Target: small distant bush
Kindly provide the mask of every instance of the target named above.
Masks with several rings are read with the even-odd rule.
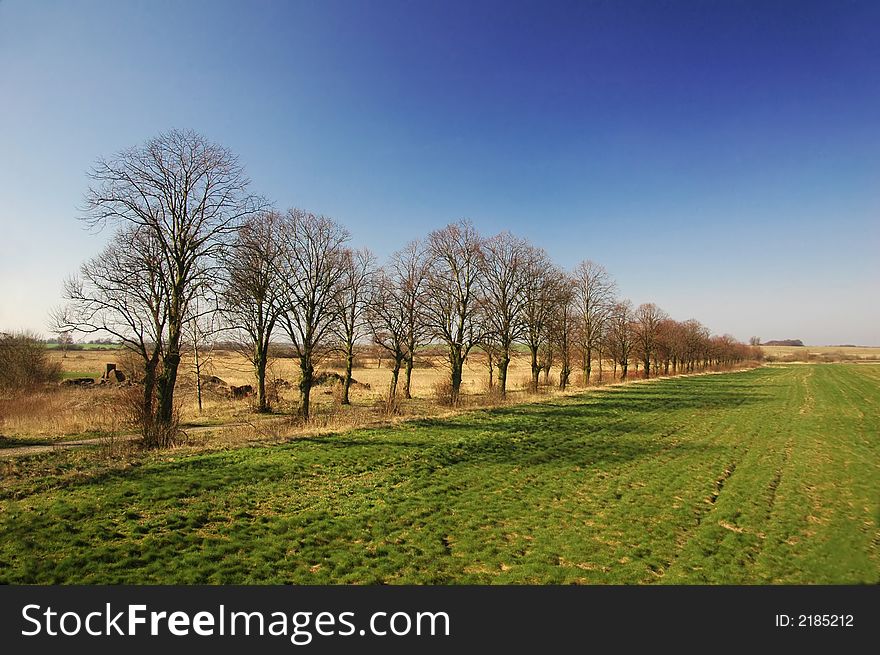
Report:
[[[8,390],[29,389],[50,382],[56,382],[61,379],[61,368],[59,363],[51,361],[49,352],[45,344],[34,334],[27,332],[0,333],[0,389]]]

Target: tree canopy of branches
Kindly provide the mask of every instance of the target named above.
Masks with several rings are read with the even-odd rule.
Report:
[[[522,319],[523,323],[523,339],[530,352],[531,364],[531,382],[533,391],[537,391],[541,366],[539,362],[539,351],[549,340],[552,319],[556,304],[560,278],[560,273],[544,250],[530,246],[524,270],[523,305]]]
[[[554,312],[551,317],[550,328],[550,339],[559,355],[560,359],[560,369],[559,388],[564,391],[568,386],[570,381],[572,358],[578,326],[575,315],[575,280],[565,274],[559,278]]]
[[[484,241],[483,250],[481,282],[485,321],[485,337],[488,353],[497,352],[497,360],[499,392],[503,398],[506,394],[508,372],[513,346],[521,337],[524,329],[523,316],[526,298],[527,264],[531,249],[524,240],[505,232]]]
[[[582,358],[582,369],[584,384],[588,386],[591,376],[593,354],[600,346],[604,324],[614,303],[615,284],[604,267],[591,261],[587,260],[579,263],[573,272],[574,290],[574,304],[581,324],[579,333]]]
[[[459,398],[464,363],[471,349],[481,341],[484,327],[479,299],[482,258],[480,237],[471,222],[461,221],[429,234],[427,244],[429,262],[424,299],[424,313],[427,327],[433,337],[441,340],[446,345],[451,373],[451,399],[454,404]]]
[[[162,134],[140,146],[121,152],[111,159],[100,159],[89,174],[93,183],[86,197],[85,221],[91,226],[123,228],[129,238],[128,242],[117,238],[115,246],[129,250],[146,249],[135,260],[150,267],[148,277],[158,279],[149,291],[157,291],[163,319],[161,339],[153,335],[162,364],[156,376],[157,406],[154,418],[158,424],[169,425],[173,419],[175,390],[185,323],[192,300],[210,288],[228,242],[243,221],[260,207],[261,201],[248,193],[249,182],[236,158],[230,151],[194,132],[176,130]],[[100,302],[121,294],[114,287],[84,300],[87,305],[98,299],[104,313],[116,312],[117,302]],[[126,307],[118,318],[127,323],[131,314]],[[119,279],[123,287],[141,283],[141,278],[131,282]],[[122,298],[131,295],[128,289],[121,291]]]
[[[484,240],[469,220],[453,223],[403,247],[379,270],[370,251],[350,249],[348,230],[332,219],[294,208],[280,214],[248,192],[249,183],[234,154],[194,132],[171,131],[95,165],[84,218],[91,226],[113,228],[107,246],[64,285],[68,303],[55,313],[53,329],[66,336],[72,331],[107,333],[139,357],[143,371],[143,395],[139,410],[148,445],[167,445],[174,437],[174,392],[183,346],[192,344],[199,381],[205,342],[214,338],[201,319],[217,312],[255,371],[258,411],[270,410],[265,380],[273,338],[286,338],[299,364],[300,414],[307,421],[316,368],[330,352],[342,352],[346,363],[341,402],[347,405],[357,347],[370,341],[392,360],[389,407],[396,403],[400,371],[405,366],[404,397],[411,398],[411,378],[417,349],[442,343],[450,370],[451,401],[458,402],[466,360],[475,346],[486,351],[491,386],[496,366],[501,396],[508,392],[510,365],[518,344],[529,349],[530,387],[537,391],[542,368],[547,383],[552,367],[559,365],[559,387],[569,387],[573,363],[580,357],[584,385],[590,385],[593,362],[598,361],[600,383],[606,354],[626,379],[630,365],[642,363],[645,376],[727,367],[760,355],[757,337],[750,348],[729,335],[713,336],[698,320],[674,321],[651,302],[633,309],[630,301],[616,298],[614,281],[602,266],[585,259],[569,273],[557,267],[545,251],[507,232]]]
[[[342,387],[342,404],[346,405],[350,404],[349,395],[356,344],[364,337],[368,325],[367,312],[373,301],[375,266],[375,257],[368,249],[361,249],[356,251],[346,250],[343,254],[341,276],[337,300],[339,317],[336,327],[338,340],[346,362],[345,372]]]
[[[240,228],[229,254],[226,271],[226,282],[221,296],[223,312],[229,326],[234,331],[237,348],[253,366],[257,383],[257,395],[258,411],[265,412],[270,409],[266,389],[266,375],[273,332],[282,310],[282,292],[284,287],[280,274],[284,260],[283,235],[284,217],[276,211],[264,211],[249,217]]]
[[[87,333],[109,333],[118,339],[124,347],[136,354],[143,367],[143,395],[137,418],[148,446],[163,446],[171,436],[166,429],[154,429],[156,388],[161,356],[165,348],[169,311],[166,277],[161,274],[162,257],[159,242],[151,232],[132,226],[123,226],[113,236],[101,254],[83,264],[78,275],[65,281],[64,295],[69,303],[57,311],[54,320],[57,326]]]
[[[649,378],[651,373],[651,363],[656,349],[662,323],[668,316],[653,303],[643,303],[635,310],[634,325],[635,338],[640,356],[643,364],[643,373],[645,378]]]
[[[423,244],[416,240],[409,243],[402,249],[392,255],[387,272],[396,288],[403,308],[406,334],[405,339],[406,352],[404,398],[411,399],[411,379],[416,350],[421,345],[426,333],[426,322],[423,309],[428,271],[428,254]]]
[[[634,344],[633,315],[632,304],[627,300],[615,304],[612,308],[608,318],[608,327],[607,336],[608,344],[607,348],[615,363],[621,367],[621,378],[626,380],[631,355]]]
[[[308,421],[310,409],[310,394],[314,379],[315,366],[333,347],[333,331],[339,316],[339,299],[344,273],[347,243],[350,237],[348,231],[330,218],[319,216],[297,209],[289,209],[282,228],[282,251],[280,275],[281,291],[281,304],[280,323],[292,343],[300,368],[300,412],[303,419]]]
[[[407,301],[407,288],[405,281],[396,276],[389,275],[387,271],[382,270],[377,273],[372,301],[368,308],[366,316],[375,344],[388,353],[392,361],[392,377],[388,395],[389,406],[394,403],[396,397],[400,371],[410,352],[408,345],[411,334]]]

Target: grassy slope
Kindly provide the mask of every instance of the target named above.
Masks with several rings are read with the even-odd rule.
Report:
[[[835,583],[880,581],[878,494],[880,487],[880,366],[823,365],[760,369],[746,373],[675,379],[619,388],[570,399],[469,414],[446,420],[301,440],[285,445],[188,456],[155,456],[133,469],[68,483],[47,479],[5,492],[21,499],[0,501],[0,582],[186,582],[597,583]]]

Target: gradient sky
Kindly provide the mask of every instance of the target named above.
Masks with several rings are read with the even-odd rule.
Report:
[[[236,151],[253,181],[253,189],[282,207],[295,206],[335,217],[350,229],[358,246],[368,246],[382,256],[450,221],[468,216],[485,235],[507,228],[544,247],[564,267],[589,257],[605,265],[632,302],[654,301],[678,319],[697,317],[714,331],[739,337],[800,338],[810,344],[880,343],[880,2],[825,2],[460,2],[101,2],[0,0],[0,329],[28,328],[46,333],[48,311],[60,303],[62,280],[100,249],[106,235],[90,233],[76,219],[88,182],[85,171],[95,161],[171,128],[192,128]]]

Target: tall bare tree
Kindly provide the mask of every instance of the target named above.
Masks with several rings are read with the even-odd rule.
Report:
[[[522,336],[524,331],[523,314],[526,300],[527,263],[532,251],[526,242],[506,231],[485,241],[483,245],[482,274],[482,295],[486,327],[486,347],[490,362],[490,383],[493,354],[497,366],[499,391],[502,397],[506,396],[508,372],[513,346]]]
[[[631,301],[625,300],[614,305],[608,317],[608,349],[615,362],[615,366],[619,364],[621,368],[621,378],[625,380],[627,376],[628,368],[634,345],[633,311]]]
[[[333,348],[333,325],[339,318],[339,296],[341,289],[347,243],[350,237],[348,231],[330,218],[319,216],[296,209],[289,209],[282,228],[282,251],[280,275],[281,285],[281,306],[280,323],[292,343],[300,368],[300,412],[303,419],[308,420],[310,412],[310,396],[316,364]]]
[[[583,385],[588,386],[590,382],[593,357],[594,352],[598,350],[601,342],[602,327],[614,303],[615,284],[604,267],[591,261],[587,260],[579,263],[575,269],[573,276],[574,282],[574,302],[581,323],[580,330],[580,346],[582,357]]]
[[[190,305],[189,311],[190,316],[185,325],[184,343],[191,347],[192,357],[192,369],[195,377],[197,396],[197,402],[199,413],[203,412],[203,393],[202,382],[204,374],[212,366],[216,335],[219,331],[220,312],[215,304],[206,306],[197,298]]]
[[[392,276],[385,271],[379,271],[376,277],[373,298],[367,312],[367,318],[374,341],[379,348],[390,355],[392,362],[392,377],[389,389],[389,408],[396,397],[400,370],[409,353],[408,342],[410,331],[405,297],[407,292],[405,284],[396,275]]]
[[[226,265],[226,282],[221,296],[223,313],[229,326],[235,335],[236,348],[253,365],[257,386],[258,411],[269,412],[270,407],[266,389],[266,377],[273,334],[282,310],[283,284],[280,275],[283,263],[283,232],[284,218],[278,211],[263,211],[248,218],[238,231]]]
[[[411,399],[411,378],[417,348],[422,344],[426,334],[426,323],[423,307],[423,301],[428,273],[428,253],[425,245],[415,239],[392,256],[386,272],[394,280],[405,315],[406,331],[405,346],[406,346],[404,398]]]
[[[453,404],[458,401],[462,378],[463,367],[470,350],[482,340],[482,322],[480,312],[481,307],[479,297],[482,253],[480,236],[470,221],[461,221],[429,234],[427,245],[430,263],[426,280],[426,291],[423,304],[427,326],[433,337],[439,339],[446,345],[451,373],[451,394]]]
[[[557,294],[556,308],[551,320],[550,339],[553,343],[560,358],[560,372],[559,387],[563,392],[569,385],[572,368],[572,356],[574,349],[575,340],[579,338],[578,331],[580,326],[576,316],[575,307],[575,290],[576,280],[564,274],[560,279]]]
[[[346,363],[341,402],[344,406],[350,404],[349,394],[352,378],[352,371],[356,344],[365,336],[368,328],[367,311],[373,300],[376,264],[374,255],[367,249],[361,249],[356,251],[346,250],[343,254],[341,277],[337,299],[339,319],[335,326],[337,335]]]
[[[118,339],[124,347],[137,355],[143,364],[143,399],[138,413],[145,443],[149,446],[164,446],[172,435],[162,429],[155,430],[155,397],[161,359],[167,337],[169,314],[167,278],[161,271],[163,259],[162,246],[154,233],[139,226],[123,226],[111,239],[101,254],[83,264],[78,275],[66,280],[63,293],[68,303],[55,312],[53,323],[58,328],[82,332],[87,334],[106,333]]]
[[[522,311],[523,329],[523,340],[530,351],[531,365],[531,386],[533,391],[537,391],[542,364],[539,360],[539,352],[548,345],[551,323],[557,297],[560,274],[543,249],[530,247],[524,270],[525,281],[523,288],[524,299]]]
[[[99,160],[90,173],[93,183],[86,197],[86,222],[95,227],[127,225],[147,235],[158,256],[154,273],[162,278],[161,299],[167,319],[161,353],[162,366],[156,382],[158,404],[156,420],[168,424],[173,420],[175,389],[185,322],[192,299],[214,281],[225,247],[243,219],[251,216],[263,203],[248,193],[249,182],[235,156],[227,149],[194,132],[176,130],[162,134],[140,146],[122,152],[112,158]]]
[[[705,359],[709,334],[709,330],[696,319],[689,319],[682,324],[681,338],[682,360],[684,364],[684,370],[688,372],[692,372],[701,365],[701,359]]]
[[[643,364],[644,378],[649,378],[651,374],[651,363],[655,352],[661,324],[669,316],[653,303],[643,303],[636,309],[634,319],[635,336],[639,353]]]

